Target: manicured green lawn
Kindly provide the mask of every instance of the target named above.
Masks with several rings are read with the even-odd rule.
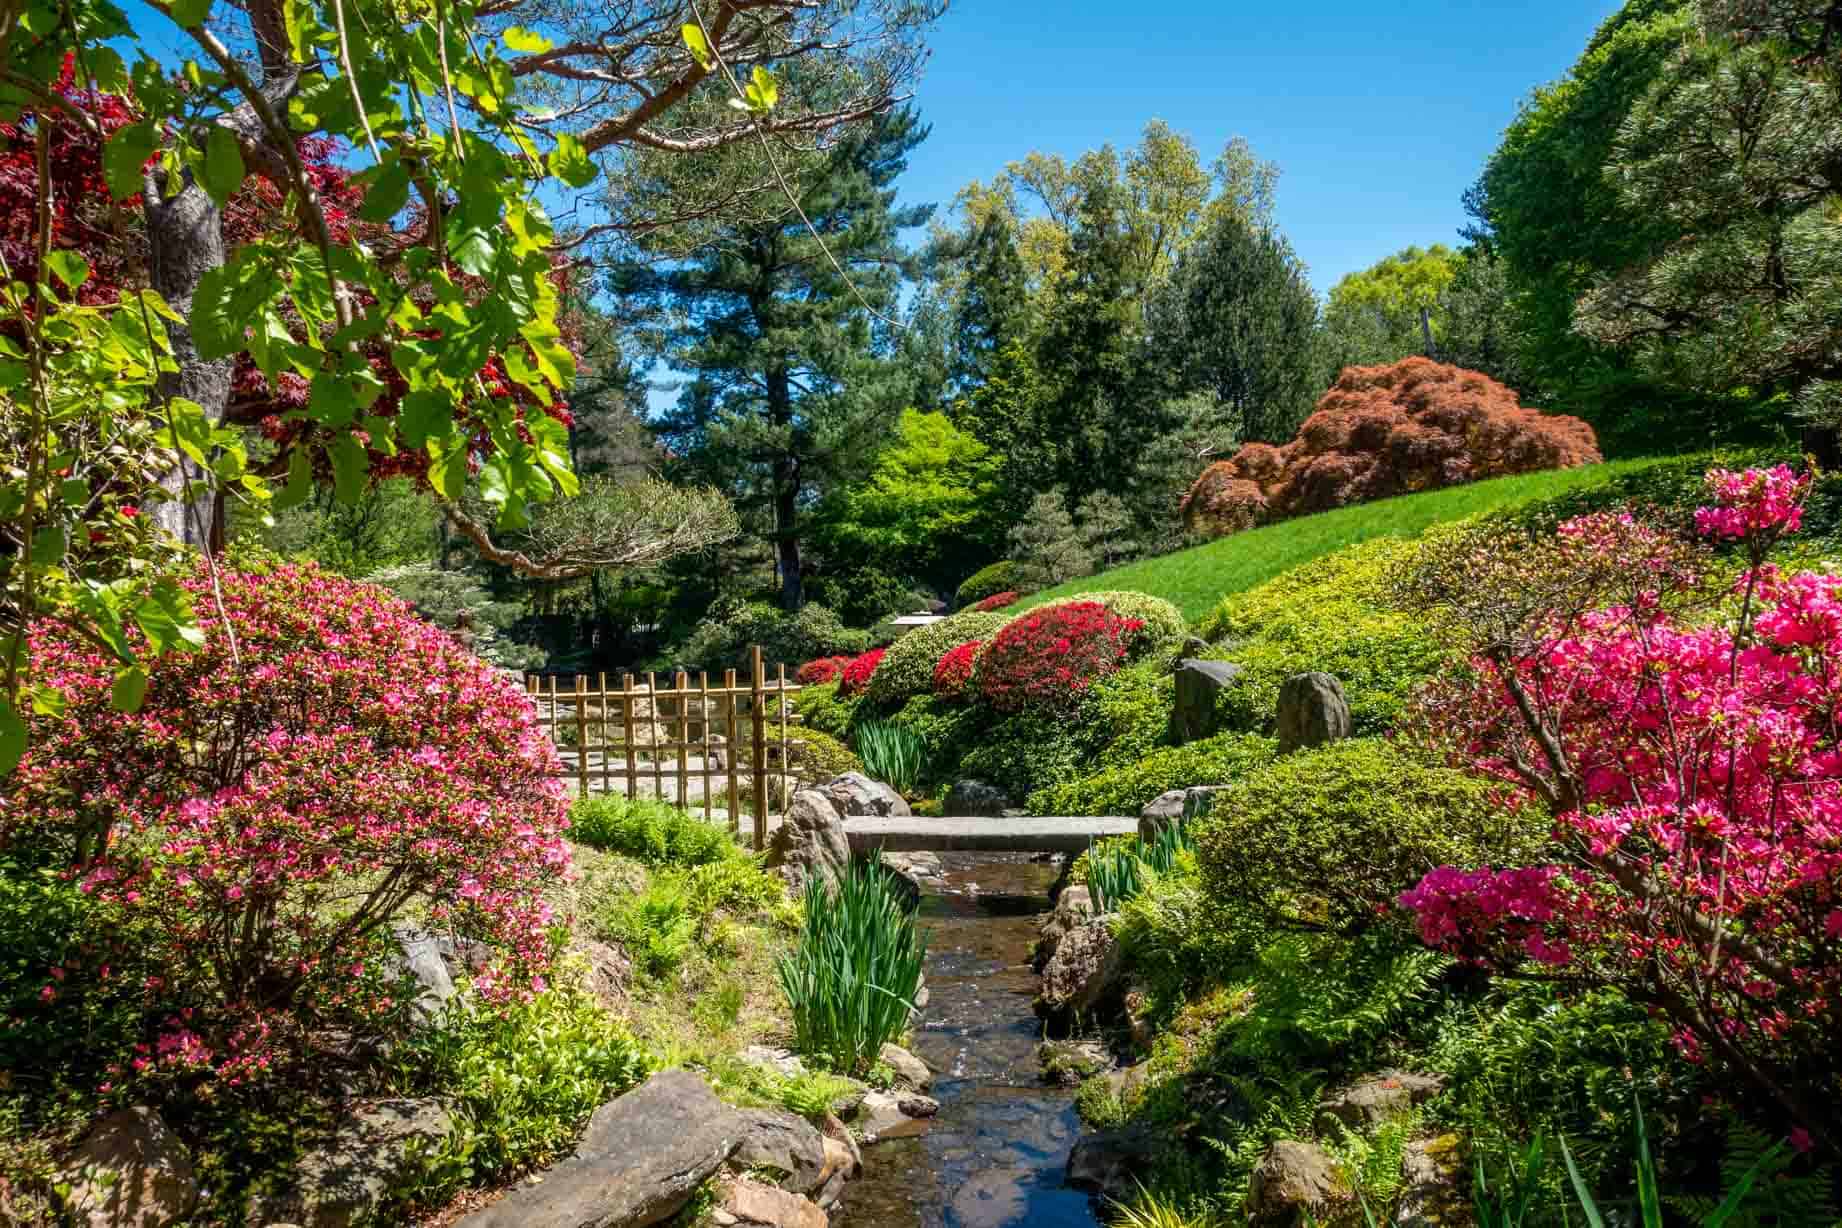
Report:
[[[1224,595],[1243,591],[1285,571],[1342,548],[1381,536],[1415,537],[1431,525],[1560,494],[1661,462],[1655,457],[1485,481],[1349,507],[1268,525],[1164,556],[1142,560],[1031,596],[1023,606],[1087,591],[1126,590],[1146,592],[1172,601],[1194,623]]]

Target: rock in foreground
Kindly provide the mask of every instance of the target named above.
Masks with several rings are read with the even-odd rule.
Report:
[[[743,1117],[716,1097],[699,1076],[686,1071],[669,1071],[654,1075],[639,1088],[598,1108],[574,1155],[543,1174],[541,1184],[520,1187],[499,1202],[460,1221],[463,1228],[646,1228],[672,1217],[738,1148],[748,1128]]]

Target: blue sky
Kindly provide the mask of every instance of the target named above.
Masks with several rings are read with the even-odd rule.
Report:
[[[930,39],[932,55],[914,101],[933,129],[898,185],[904,200],[947,203],[965,181],[987,178],[1033,148],[1072,157],[1103,143],[1133,145],[1146,121],[1159,117],[1194,140],[1208,161],[1236,133],[1281,169],[1276,216],[1323,292],[1339,278],[1409,244],[1452,243],[1465,220],[1461,198],[1529,90],[1564,73],[1619,0],[1322,0],[1275,4],[1233,0],[1170,0],[1158,5],[1099,0],[955,0]]]

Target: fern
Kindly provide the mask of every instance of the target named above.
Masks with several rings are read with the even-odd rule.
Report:
[[[1281,937],[1260,952],[1254,1008],[1241,1021],[1230,1047],[1234,1055],[1257,1061],[1303,1056],[1320,1057],[1336,1053],[1352,1060],[1394,1030],[1410,1012],[1427,1004],[1433,983],[1450,966],[1450,959],[1419,946],[1403,946],[1392,933],[1378,929],[1338,948],[1336,959],[1325,959],[1324,939],[1303,935]]]
[[[1789,1171],[1797,1164],[1796,1154],[1746,1123],[1736,1120],[1729,1122],[1726,1146],[1720,1164],[1720,1190],[1733,1191],[1751,1174],[1753,1178],[1737,1208],[1731,1211],[1725,1221],[1727,1228],[1828,1228],[1838,1223],[1838,1210],[1833,1199],[1834,1173],[1827,1165],[1800,1174]],[[1664,1201],[1697,1224],[1710,1221],[1722,1204],[1722,1196],[1666,1195]]]
[[[1320,1071],[1294,1068],[1277,1074],[1257,1075],[1228,1074],[1223,1077],[1249,1109],[1242,1121],[1228,1121],[1222,1137],[1205,1136],[1203,1142],[1222,1157],[1225,1169],[1223,1189],[1236,1204],[1246,1196],[1248,1179],[1269,1145],[1278,1139],[1309,1137],[1312,1119],[1326,1082]]]

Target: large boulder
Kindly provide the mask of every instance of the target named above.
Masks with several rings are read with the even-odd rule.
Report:
[[[1279,751],[1283,754],[1303,748],[1319,746],[1352,736],[1351,714],[1340,681],[1326,673],[1314,671],[1291,676],[1282,683],[1277,701],[1276,724]]]
[[[443,943],[439,936],[412,926],[398,926],[392,931],[400,952],[400,965],[403,972],[416,982],[415,996],[411,1002],[411,1015],[419,1023],[429,1023],[440,1014],[447,1001],[454,997],[457,991],[443,954]]]
[[[816,878],[833,885],[850,865],[850,850],[841,814],[828,795],[818,790],[801,790],[793,794],[780,824],[770,837],[764,865],[779,874],[795,892],[803,891],[808,882]]]
[[[943,814],[956,817],[998,817],[1011,807],[1012,801],[1004,789],[983,781],[966,779],[955,782],[950,788],[943,802]]]
[[[749,1132],[746,1118],[719,1100],[700,1077],[685,1070],[657,1073],[635,1090],[597,1109],[574,1154],[544,1174],[540,1184],[519,1186],[500,1201],[459,1221],[466,1228],[647,1228],[675,1216],[700,1186],[733,1155]]]
[[[1445,1087],[1443,1077],[1388,1070],[1382,1074],[1366,1077],[1320,1101],[1314,1119],[1314,1130],[1324,1137],[1335,1137],[1339,1127],[1360,1133],[1406,1113],[1435,1096]]]
[[[1069,932],[1059,943],[1044,970],[1036,1006],[1038,1014],[1059,1021],[1093,1017],[1119,995],[1122,985],[1123,955],[1107,921],[1097,918]]]
[[[1273,1143],[1253,1170],[1249,1182],[1246,1209],[1250,1224],[1281,1225],[1291,1228],[1307,1219],[1321,1223],[1333,1218],[1330,1213],[1352,1200],[1352,1193],[1339,1174],[1336,1162],[1324,1149],[1312,1142],[1284,1140]]]
[[[1034,949],[1033,963],[1039,972],[1048,964],[1066,935],[1090,921],[1095,913],[1091,892],[1085,885],[1070,885],[1056,895],[1054,908],[1038,922],[1038,937]]]
[[[1168,790],[1146,806],[1140,813],[1138,827],[1140,838],[1148,842],[1156,840],[1166,829],[1180,822],[1189,822],[1206,815],[1213,809],[1216,796],[1230,787],[1223,784],[1190,786]]]
[[[250,1200],[249,1219],[258,1224],[290,1223],[303,1228],[343,1228],[369,1219],[377,1206],[418,1169],[421,1158],[440,1146],[456,1127],[447,1107],[435,1099],[396,1099],[370,1103],[348,1113],[301,1154],[279,1186],[260,1192]]]
[[[818,1129],[804,1118],[784,1110],[763,1108],[740,1110],[746,1130],[730,1161],[731,1166],[739,1170],[771,1174],[781,1187],[799,1194],[806,1194],[820,1187],[829,1176],[824,1140]]]
[[[1234,684],[1243,670],[1235,663],[1186,657],[1178,661],[1174,674],[1173,706],[1168,724],[1171,741],[1178,745],[1208,737],[1219,731],[1216,713],[1218,696]]]
[[[808,1198],[784,1188],[745,1179],[736,1179],[725,1183],[718,1205],[711,1213],[710,1222],[722,1228],[828,1228],[829,1217],[825,1210]]]
[[[907,802],[889,785],[871,779],[859,772],[847,772],[822,785],[820,790],[832,803],[840,814],[846,817],[886,817],[911,815],[911,810]]]
[[[1156,1165],[1161,1153],[1169,1149],[1169,1141],[1141,1126],[1082,1135],[1071,1150],[1066,1172],[1067,1184],[1099,1193],[1110,1199],[1125,1202],[1137,1193]]]
[[[198,1188],[194,1166],[186,1147],[152,1108],[137,1106],[114,1111],[92,1124],[65,1167],[64,1178],[70,1184],[64,1207],[74,1221],[86,1228],[155,1228],[183,1221],[197,1200]]]

